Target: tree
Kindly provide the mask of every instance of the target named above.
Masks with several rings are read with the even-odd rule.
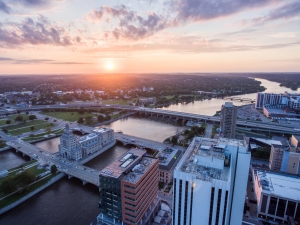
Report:
[[[104,116],[100,115],[99,114],[97,118],[98,122],[103,122],[104,120]]]
[[[4,134],[5,133],[8,133],[8,130],[7,129],[3,129]]]
[[[81,116],[77,121],[77,123],[81,125],[82,124],[84,123],[84,120]]]
[[[47,117],[44,119],[47,121],[50,119]]]
[[[177,144],[178,140],[177,136],[173,136],[171,140],[171,141],[174,145]]]
[[[87,116],[85,119],[85,121],[87,125],[91,125],[93,122],[93,118],[91,116]]]
[[[55,164],[53,164],[50,169],[51,169],[51,173],[54,174],[58,173],[57,172],[57,168]]]
[[[28,113],[30,112],[26,111],[26,115],[30,114]]]
[[[33,126],[31,126],[30,129],[32,132],[34,131],[35,127]]]
[[[23,116],[20,115],[16,117],[15,120],[17,122],[23,122]]]
[[[11,120],[7,120],[6,123],[7,124],[11,124]]]
[[[28,119],[29,117],[29,120],[32,120],[37,119],[36,115],[29,115]]]
[[[19,110],[16,111],[18,115],[19,114],[22,112]]]
[[[49,135],[52,131],[51,127],[46,127],[45,130],[45,132]]]
[[[81,107],[80,108],[78,111],[78,113],[82,115],[83,113],[84,115],[84,109],[85,108]]]
[[[108,114],[105,119],[108,120],[112,119],[111,118],[110,114],[109,116]]]

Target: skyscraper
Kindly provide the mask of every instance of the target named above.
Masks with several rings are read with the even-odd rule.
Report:
[[[221,127],[222,137],[227,138],[235,138],[236,121],[237,117],[237,107],[236,107],[231,103],[233,102],[226,102],[224,103],[226,104],[222,105],[221,112]]]
[[[131,149],[120,158],[109,165],[100,172],[100,206],[102,213],[97,218],[98,224],[117,224],[115,225],[124,224],[132,225],[139,224],[148,224],[153,211],[156,207],[157,203],[158,181],[158,159],[145,156],[147,151],[139,149]]]
[[[206,138],[197,138],[193,140],[175,169],[174,173],[173,204],[173,225],[229,225],[242,224],[242,220],[245,198],[248,175],[251,155],[243,141],[230,139],[220,138],[219,140]]]

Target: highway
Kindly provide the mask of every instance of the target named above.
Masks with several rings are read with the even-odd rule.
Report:
[[[50,105],[25,107],[21,107],[15,108],[22,111],[26,111],[30,110],[31,111],[36,110],[60,108],[78,108],[80,107],[87,108],[91,107],[111,108],[123,110],[128,110],[139,113],[143,113],[148,114],[165,116],[178,118],[188,120],[202,121],[220,123],[220,117],[202,115],[189,113],[158,109],[147,108],[137,107],[138,106],[120,105],[114,104],[110,105],[91,103],[71,103],[73,104],[61,105]],[[260,129],[264,131],[295,134],[300,134],[300,130],[295,130],[295,126],[286,124],[286,125],[275,123],[269,122],[269,123],[257,121],[242,120],[238,119],[237,124],[238,127]]]

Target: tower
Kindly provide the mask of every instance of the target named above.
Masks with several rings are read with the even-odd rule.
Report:
[[[226,104],[222,105],[221,112],[221,127],[222,137],[234,139],[235,137],[236,122],[237,116],[237,107],[236,107],[231,103],[233,102],[226,102],[224,103]]]

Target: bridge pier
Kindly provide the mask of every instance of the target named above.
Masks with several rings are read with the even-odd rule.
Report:
[[[73,177],[70,175],[68,175],[68,179],[71,179]]]
[[[84,186],[87,182],[86,181],[82,181],[83,183]]]
[[[23,157],[26,156],[25,152],[24,154],[23,152]]]

